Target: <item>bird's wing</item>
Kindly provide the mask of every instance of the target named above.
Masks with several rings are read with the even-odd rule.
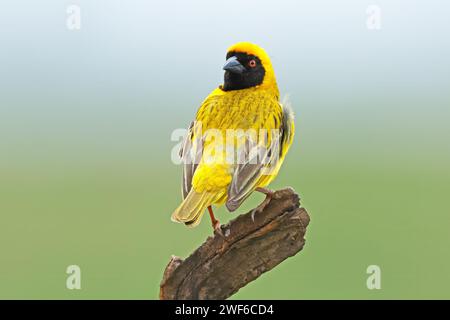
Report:
[[[272,150],[277,148],[277,143],[274,145],[269,147],[268,149],[262,146],[257,146],[249,152],[260,155],[252,157],[246,162],[242,164],[238,164],[235,169],[232,180],[228,190],[228,196],[226,206],[230,212],[237,209],[246,198],[254,191],[258,184],[259,179],[263,176],[263,171],[267,166],[271,167],[277,164],[273,156],[277,153]]]
[[[195,121],[193,121],[190,126],[187,133],[180,150],[179,154],[182,161],[183,172],[182,177],[182,191],[183,199],[185,199],[191,189],[192,183],[192,179],[196,170],[201,159],[202,153],[202,135],[198,131],[198,127]]]
[[[292,142],[294,131],[293,113],[289,106],[285,105],[283,109],[279,130],[268,130],[266,142],[260,142],[252,146],[247,143],[240,146],[237,151],[238,159],[247,159],[241,164],[236,164],[232,180],[228,190],[228,197],[226,205],[229,211],[235,211],[247,197],[255,190],[261,177],[265,175],[275,174],[289,147]]]
[[[292,109],[291,104],[287,97],[283,100],[282,107],[283,112],[282,123],[282,135],[280,140],[281,146],[280,153],[280,157],[283,158],[286,154],[293,141],[294,136],[295,132],[294,113]]]

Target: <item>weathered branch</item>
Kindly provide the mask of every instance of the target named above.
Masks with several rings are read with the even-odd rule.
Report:
[[[222,234],[216,232],[213,237],[211,236],[185,260],[173,255],[166,268],[160,287],[160,299],[226,299],[250,282],[254,280],[262,274],[270,270],[287,258],[293,256],[303,248],[305,241],[304,237],[309,220],[309,216],[304,208],[300,208],[299,197],[291,188],[276,191],[273,197],[262,210],[255,209],[238,217],[222,227]]]

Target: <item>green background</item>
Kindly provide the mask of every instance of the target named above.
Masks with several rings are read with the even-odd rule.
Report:
[[[371,4],[363,1],[228,1],[224,3],[209,1],[41,1],[5,1],[1,4],[0,25],[0,298],[50,299],[110,298],[157,299],[162,273],[172,254],[185,257],[212,232],[206,220],[195,230],[170,222],[170,215],[180,202],[181,168],[171,162],[171,152],[178,142],[170,139],[174,129],[187,127],[204,97],[221,82],[226,48],[234,42],[245,40],[261,44],[271,55],[282,95],[289,95],[296,115],[297,137],[272,190],[291,185],[299,194],[311,217],[304,250],[239,291],[233,298],[251,299],[372,298],[450,298],[449,210],[450,174],[450,78],[449,5],[443,1],[376,1],[382,10],[382,29],[374,32],[366,28],[366,8]],[[69,31],[66,27],[66,7],[73,3],[82,7],[81,31]],[[66,289],[66,267],[73,264],[81,266],[82,290]],[[379,264],[382,273],[381,290],[366,289],[366,267]],[[237,211],[244,212],[258,204],[264,196],[255,194]],[[223,223],[236,216],[220,207],[217,215]]]

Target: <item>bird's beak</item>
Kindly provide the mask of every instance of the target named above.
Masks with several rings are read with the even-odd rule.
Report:
[[[247,69],[238,61],[237,57],[233,56],[228,59],[223,67],[223,70],[238,74],[241,74]]]

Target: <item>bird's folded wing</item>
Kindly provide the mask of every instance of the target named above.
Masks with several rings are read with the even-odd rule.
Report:
[[[228,210],[233,211],[237,209],[241,204],[256,188],[260,179],[264,175],[270,175],[272,170],[277,166],[279,159],[280,140],[277,133],[276,137],[273,132],[269,143],[264,145],[259,144],[248,149],[248,144],[242,146],[238,148],[238,159],[247,159],[242,163],[236,164],[231,183],[228,190],[228,198],[226,204]]]
[[[183,172],[182,177],[182,191],[183,199],[185,199],[191,189],[192,185],[192,180],[195,172],[201,159],[202,153],[202,135],[197,131],[199,130],[194,121],[191,124],[189,128],[186,136],[181,147],[179,154],[182,161]]]
[[[267,143],[260,143],[255,146],[249,148],[247,144],[242,144],[238,149],[238,159],[249,159],[240,164],[239,162],[235,167],[232,180],[228,190],[228,197],[226,205],[229,211],[235,211],[247,197],[257,188],[262,176],[267,175],[276,174],[276,171],[288,150],[292,142],[294,134],[294,118],[292,110],[287,100],[286,103],[282,106],[283,110],[281,125],[278,130],[271,130],[267,132]]]

